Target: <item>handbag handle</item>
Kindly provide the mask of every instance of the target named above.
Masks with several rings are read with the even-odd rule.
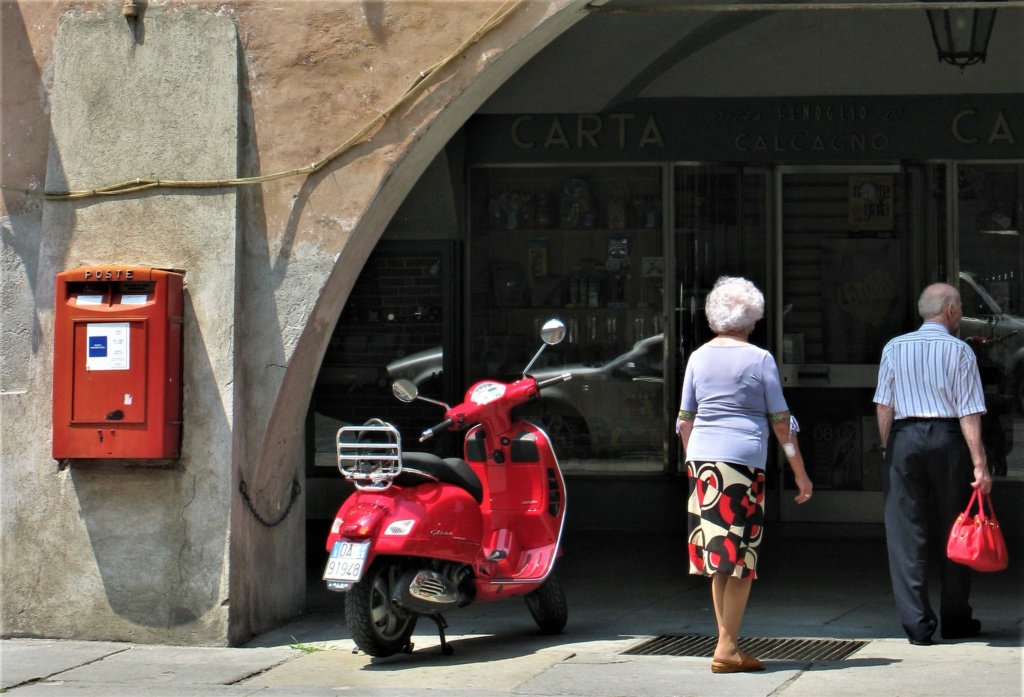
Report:
[[[972,496],[964,513],[964,516],[969,519],[971,516],[970,512],[976,500],[978,503],[978,519],[980,524],[987,524],[998,527],[998,522],[995,515],[990,496],[990,494],[982,493],[980,489],[974,489]],[[988,510],[986,515],[986,502]]]

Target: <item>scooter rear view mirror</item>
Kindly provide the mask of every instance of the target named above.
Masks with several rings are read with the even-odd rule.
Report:
[[[541,337],[545,344],[550,345],[555,345],[559,343],[564,339],[566,332],[566,328],[563,322],[557,319],[551,319],[544,324],[541,330]]]
[[[418,399],[442,407],[447,411],[451,408],[445,403],[440,401],[421,396],[416,385],[409,380],[404,378],[395,380],[392,384],[392,391],[395,397],[401,401],[406,403],[410,403]]]
[[[392,391],[396,398],[405,403],[411,403],[418,397],[418,387],[408,379],[396,379],[392,385]]]
[[[557,319],[550,319],[542,326],[540,334],[544,343],[524,370],[522,375],[525,377],[539,357],[547,345],[554,345],[560,343],[564,338],[566,331],[564,323]]]

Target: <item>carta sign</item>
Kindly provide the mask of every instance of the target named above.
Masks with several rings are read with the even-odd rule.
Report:
[[[974,95],[963,96],[742,99],[641,99],[602,114],[520,114],[475,116],[468,124],[469,156],[473,164],[580,162],[645,162],[689,160],[763,162],[821,162],[841,160],[959,159],[1018,159],[1024,157],[1024,98],[1020,95]]]
[[[592,149],[617,148],[621,150],[650,148],[664,150],[665,144],[655,114],[647,114],[642,125],[637,124],[637,113],[611,113],[606,115],[590,114],[579,114],[569,118],[569,131],[563,124],[563,117],[551,116],[519,115],[511,124],[511,139],[515,147],[528,150],[539,147],[544,150],[557,149],[567,150],[588,148]]]

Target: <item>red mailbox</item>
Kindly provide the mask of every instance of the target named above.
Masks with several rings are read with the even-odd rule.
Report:
[[[183,311],[183,274],[132,266],[105,266],[78,269],[57,274],[54,336],[53,453],[54,459],[170,459],[179,457],[181,429],[181,358]]]

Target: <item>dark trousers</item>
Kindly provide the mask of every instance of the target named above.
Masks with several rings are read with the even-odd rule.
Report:
[[[887,446],[883,483],[885,521],[891,579],[899,618],[909,638],[917,640],[929,639],[936,630],[938,620],[929,600],[928,587],[929,558],[939,566],[941,583],[940,614],[944,627],[966,624],[971,618],[972,610],[968,602],[971,583],[971,571],[968,567],[950,562],[945,553],[946,538],[953,523],[966,506],[972,493],[973,467],[968,449],[957,419],[931,420],[899,420],[894,423]]]

